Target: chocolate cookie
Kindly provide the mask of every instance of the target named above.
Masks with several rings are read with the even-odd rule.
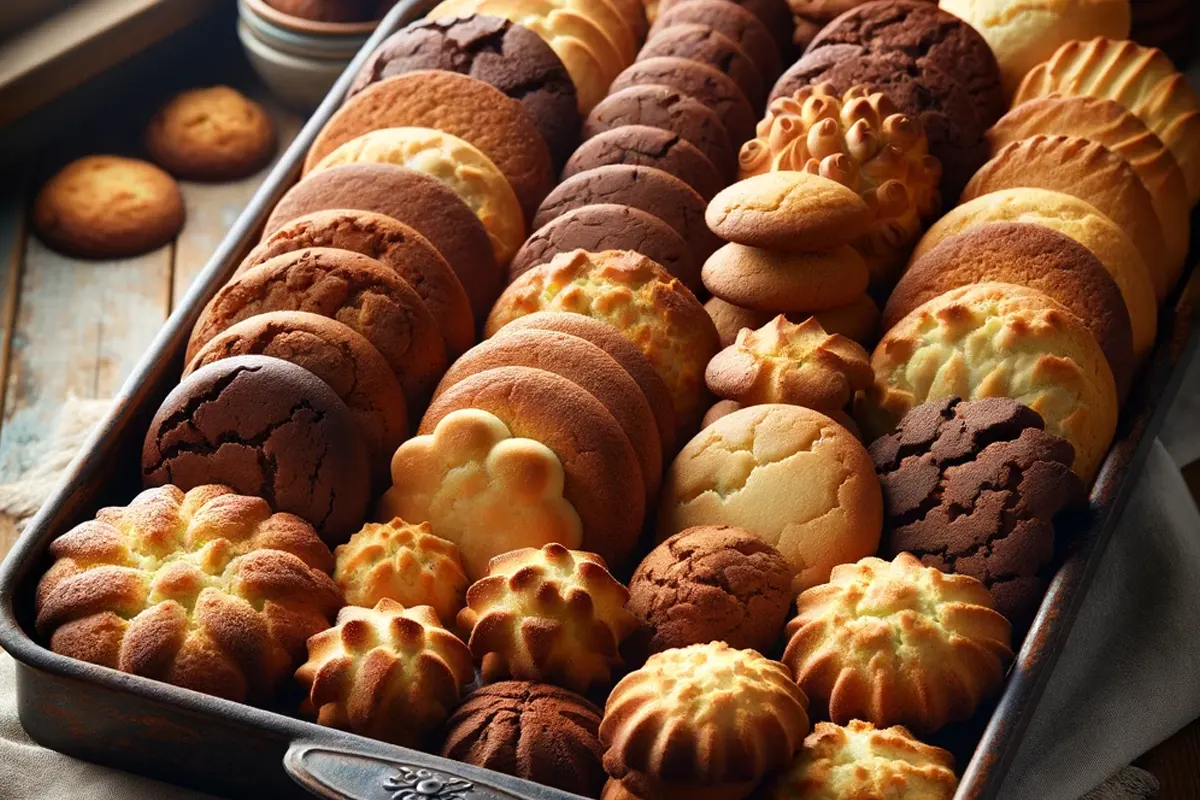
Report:
[[[351,328],[333,319],[305,312],[279,311],[257,315],[238,323],[211,340],[185,367],[184,378],[195,371],[214,362],[241,355],[261,355],[281,359],[307,369],[327,384],[346,405],[353,416],[359,433],[367,449],[377,487],[388,477],[391,456],[406,437],[408,428],[406,399],[399,382],[378,350]]]
[[[586,140],[605,132],[627,125],[647,126],[671,131],[700,150],[729,182],[736,176],[736,154],[727,132],[716,113],[698,101],[676,90],[660,85],[639,85],[610,94],[590,112],[582,130],[582,138]]]
[[[472,345],[475,339],[474,319],[469,299],[460,281],[444,258],[426,238],[409,226],[390,217],[365,211],[345,210],[317,211],[293,220],[267,238],[249,254],[239,267],[235,276],[276,256],[311,247],[327,247],[362,253],[395,270],[420,296],[437,321],[447,346],[448,359],[453,360]]]
[[[369,211],[391,217],[409,226],[429,240],[454,270],[469,298],[475,321],[484,319],[500,290],[501,276],[486,229],[473,212],[452,189],[435,178],[408,168],[384,164],[350,164],[322,170],[306,178],[288,191],[275,207],[265,226],[264,241],[290,221],[313,212],[332,209],[348,209]]]
[[[651,37],[658,31],[684,24],[696,24],[711,27],[739,45],[755,64],[765,81],[774,81],[782,70],[778,44],[769,29],[754,14],[742,7],[727,0],[693,0],[675,5],[659,15],[651,29]]]
[[[951,205],[972,175],[987,159],[987,148],[983,137],[984,127],[978,120],[970,94],[956,79],[929,64],[918,65],[917,60],[898,50],[872,53],[860,45],[830,44],[816,49],[804,56],[782,75],[771,92],[770,100],[790,95],[803,86],[821,82],[830,82],[836,92],[841,93],[856,85],[887,94],[903,113],[921,120],[928,139],[930,152],[941,161],[943,169],[941,188],[946,205]]]
[[[274,511],[294,513],[311,523],[329,545],[341,543],[361,524],[368,507],[370,479],[367,454],[348,409],[329,386],[307,370],[283,360],[261,356],[239,356],[210,364],[187,377],[167,397],[149,425],[142,452],[142,478],[147,487],[173,484],[184,490],[207,484],[223,484],[242,494],[264,498]]]
[[[600,167],[576,174],[560,183],[546,198],[533,221],[534,228],[541,228],[555,218],[580,207],[599,204],[627,205],[654,215],[668,224],[688,243],[696,262],[701,264],[722,243],[707,227],[704,220],[705,202],[698,193],[682,181],[658,169],[625,165],[614,165]]]
[[[576,150],[563,169],[562,180],[600,166],[624,164],[657,168],[680,179],[697,191],[705,200],[709,200],[727,184],[711,160],[676,132],[646,125],[623,125],[591,137]]]
[[[649,213],[632,207],[612,204],[598,204],[577,208],[550,221],[530,237],[510,265],[510,282],[528,270],[548,262],[559,253],[580,249],[595,252],[607,250],[633,250],[658,263],[695,293],[701,289],[700,268],[681,236],[665,222]]]
[[[638,85],[662,85],[671,87],[697,100],[716,112],[724,125],[735,148],[754,137],[758,116],[737,83],[714,67],[687,58],[671,57],[656,57],[637,61],[621,72],[610,86],[610,93]]]
[[[384,40],[361,68],[348,93],[350,97],[375,82],[416,70],[442,70],[460,73],[484,81],[522,104],[545,140],[556,168],[561,168],[577,142],[580,120],[576,90],[562,61],[540,37],[528,29],[500,17],[474,14],[465,17],[417,20]]]
[[[787,57],[791,53],[793,28],[792,13],[786,0],[731,0],[741,7],[749,11],[763,23],[774,38],[782,56]],[[663,15],[678,5],[699,0],[661,0],[658,4],[658,15]]]
[[[547,684],[521,681],[500,681],[480,688],[468,695],[446,724],[446,736],[440,755],[480,767],[494,770],[587,797],[598,797],[607,777],[601,762],[603,750],[598,734],[602,711],[581,696],[567,690]]]
[[[920,405],[905,414],[896,431],[873,442],[869,449],[883,487],[885,507],[885,550],[890,556],[906,551],[943,571],[969,575],[983,582],[993,594],[999,611],[1020,630],[1030,622],[1042,595],[1055,544],[1054,517],[1065,508],[1083,501],[1087,494],[1083,482],[1070,469],[1076,453],[1069,442],[1043,431],[1043,420],[1037,413],[1009,398],[990,398],[967,403],[952,398]]]
[[[714,67],[734,80],[755,108],[762,107],[765,95],[766,82],[756,65],[738,44],[712,28],[704,25],[682,24],[660,31],[650,36],[638,55],[637,61],[670,56],[684,58]]]
[[[445,346],[435,321],[419,296],[402,278],[375,260],[354,252],[324,248],[311,248],[281,255],[239,276],[222,288],[204,310],[192,333],[187,352],[189,362],[211,339],[240,321],[264,312],[286,310],[305,311],[336,319],[362,334],[383,356],[403,386],[410,409],[422,409],[446,365]]]
[[[930,66],[962,83],[970,95],[980,123],[985,127],[990,126],[1006,111],[1008,105],[1002,90],[999,67],[991,48],[980,34],[969,24],[934,4],[920,0],[874,0],[847,11],[827,25],[810,43],[806,53],[831,44],[857,44],[872,52],[898,50],[915,59],[920,67]]]

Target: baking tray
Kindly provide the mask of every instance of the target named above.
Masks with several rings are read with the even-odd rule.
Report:
[[[76,757],[220,795],[258,798],[319,797],[388,800],[507,798],[511,800],[559,800],[576,796],[414,750],[396,747],[292,717],[284,711],[252,707],[61,656],[40,645],[33,636],[33,599],[36,583],[49,564],[48,543],[105,505],[124,505],[140,488],[138,464],[143,433],[163,398],[178,381],[188,336],[205,303],[228,279],[257,236],[275,202],[297,179],[305,154],[324,122],[333,114],[358,67],[384,37],[432,7],[434,0],[403,0],[387,16],[266,179],[124,385],[110,410],[0,569],[0,645],[16,659],[18,713],[26,731],[38,743]],[[958,752],[965,771],[955,800],[995,797],[1051,673],[1104,550],[1182,378],[1181,365],[1195,346],[1193,331],[1200,291],[1200,277],[1194,271],[1161,315],[1157,348],[1125,410],[1116,440],[1091,491],[1088,509],[1074,523],[1076,536],[1052,582],[997,702],[938,742]]]

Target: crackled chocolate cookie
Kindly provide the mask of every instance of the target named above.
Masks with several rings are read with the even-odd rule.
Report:
[[[1044,431],[1041,415],[1011,399],[999,397],[967,402],[952,398],[920,405],[904,416],[896,431],[873,442],[869,450],[881,480],[885,505],[885,551],[892,555],[907,551],[940,570],[973,576],[988,587],[996,601],[997,609],[1019,629],[1030,622],[1044,591],[1046,571],[1054,555],[1055,535],[1053,519],[1060,511],[1085,499],[1085,485],[1070,469],[1076,453],[1069,442]]]
[[[687,58],[664,56],[639,60],[622,71],[610,86],[610,93],[638,85],[662,85],[671,87],[699,101],[717,113],[725,127],[735,147],[754,137],[758,117],[746,96],[735,81],[715,67]]]
[[[273,510],[294,513],[312,524],[328,544],[344,541],[360,524],[368,508],[370,479],[367,452],[348,409],[329,386],[307,370],[283,360],[262,356],[237,356],[205,366],[184,379],[166,398],[149,425],[142,452],[142,479],[147,488],[171,483],[185,490],[207,484],[223,484],[240,493],[265,499]]]
[[[791,12],[786,0],[735,0],[737,5],[749,11],[763,23],[773,36],[782,54],[790,53],[793,26]],[[678,5],[696,0],[661,0],[657,4],[658,14],[664,15]],[[652,21],[657,17],[652,17]]]
[[[670,56],[684,58],[714,67],[734,80],[749,100],[756,108],[762,105],[767,84],[759,69],[740,46],[723,34],[705,25],[681,24],[659,31],[650,37],[639,53],[638,60]]]
[[[348,93],[352,96],[375,82],[416,70],[442,70],[464,74],[486,82],[522,104],[545,140],[556,166],[561,166],[577,142],[580,119],[576,89],[562,61],[542,38],[525,27],[496,16],[472,14],[460,17],[417,20],[389,37],[375,50],[359,72]]]
[[[773,81],[781,72],[782,66],[778,48],[771,32],[754,14],[739,5],[723,0],[694,0],[676,5],[659,15],[651,29],[651,35],[661,30],[683,24],[697,24],[711,27],[739,45],[756,66],[766,81]]]
[[[650,167],[664,171],[685,182],[699,193],[704,200],[709,200],[726,185],[726,181],[711,160],[694,145],[676,132],[643,124],[625,124],[593,136],[576,149],[564,168],[562,175],[563,180],[576,174],[602,166],[623,164]]]

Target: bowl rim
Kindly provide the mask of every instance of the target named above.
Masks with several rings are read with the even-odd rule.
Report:
[[[272,61],[275,65],[293,69],[330,71],[335,70],[341,73],[345,68],[345,63],[340,63],[333,59],[322,59],[300,56],[277,49],[255,36],[251,27],[243,20],[238,20],[237,32],[243,46],[255,55]]]
[[[245,8],[251,13],[260,17],[266,21],[292,32],[311,35],[328,36],[367,35],[377,27],[379,20],[351,23],[319,22],[287,14],[272,7],[263,0],[241,0]]]

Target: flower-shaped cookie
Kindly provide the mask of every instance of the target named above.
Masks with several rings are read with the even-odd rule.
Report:
[[[952,755],[943,749],[923,744],[902,726],[879,729],[867,722],[853,719],[846,727],[827,722],[816,723],[812,734],[807,737],[792,767],[776,781],[766,795],[767,800],[790,800],[795,797],[810,800],[844,800],[848,798],[903,798],[907,800],[951,800],[957,787]]]
[[[623,663],[617,647],[638,626],[634,616],[624,608],[629,592],[611,576],[602,559],[594,554],[570,550],[558,544],[548,544],[539,549],[527,548],[493,558],[486,577],[469,587],[466,607],[458,615],[459,628],[470,633],[470,651],[481,664],[481,673],[485,683],[508,678],[550,683],[581,692],[609,682],[612,668]]]
[[[473,663],[465,645],[441,625],[434,610],[428,606],[407,607],[384,598],[373,609],[349,605],[338,612],[337,625],[314,636],[308,642],[309,660],[294,673],[297,680],[308,693],[302,711],[317,714],[318,723],[406,746],[418,746],[442,724],[462,699],[463,689],[474,677]]]
[[[858,390],[865,389],[873,383],[874,377],[868,354],[861,345],[838,334],[827,334],[814,316],[799,324],[790,323],[782,314],[757,330],[741,329],[733,345],[726,348],[710,361],[706,370],[706,381],[710,390],[720,397],[738,402],[743,406],[773,403],[800,405],[826,413],[844,408]]]
[[[667,650],[650,657],[644,666],[623,678],[609,695],[600,729],[605,767],[613,779],[627,785],[627,793],[645,797],[665,797],[681,785],[696,787],[706,796],[716,787],[728,788],[722,797],[744,797],[763,776],[787,766],[809,730],[806,696],[789,677],[783,665],[752,650],[737,650],[720,641]]]
[[[334,553],[336,561],[334,579],[349,605],[372,607],[382,599],[390,599],[408,607],[423,605],[432,606],[442,621],[451,622],[464,604],[464,597],[469,581],[464,571],[458,548],[450,541],[433,535],[428,521],[413,526],[398,517],[385,524],[367,523]]]
[[[798,615],[786,626],[790,638],[783,658],[798,683],[815,702],[828,705],[829,719],[842,725],[858,718],[882,727],[901,724],[919,732],[934,732],[949,722],[967,719],[985,697],[999,687],[1012,656],[1010,624],[994,609],[992,596],[980,582],[968,576],[945,574],[932,567],[925,567],[911,555],[903,552],[890,562],[872,557],[834,568],[828,583],[804,591],[797,600]]]
[[[899,266],[926,223],[937,216],[941,203],[938,187],[941,176],[941,163],[928,152],[928,143],[920,120],[903,114],[888,96],[857,86],[839,96],[827,82],[802,88],[771,103],[757,127],[757,138],[744,143],[739,154],[739,172],[742,179],[773,170],[807,171],[836,181],[859,193],[871,209],[874,220],[867,234],[854,243],[876,274]]]
[[[54,563],[36,588],[36,627],[57,653],[239,701],[266,701],[304,656],[307,638],[326,628],[343,601],[329,574],[334,559],[311,525],[292,514],[274,513],[263,499],[235,494],[228,486],[206,485],[184,492],[172,484],[140,492],[127,507],[106,507],[50,544]]]
[[[563,496],[564,473],[561,461],[548,447],[531,439],[513,437],[507,426],[493,414],[477,409],[460,409],[441,419],[431,434],[412,438],[397,449],[392,461],[393,486],[382,498],[378,518],[429,522],[432,534],[451,541],[459,548],[468,577],[477,580],[487,572],[489,561],[496,555],[524,547],[537,547],[553,541],[575,548],[582,542],[582,523],[576,511]]]

